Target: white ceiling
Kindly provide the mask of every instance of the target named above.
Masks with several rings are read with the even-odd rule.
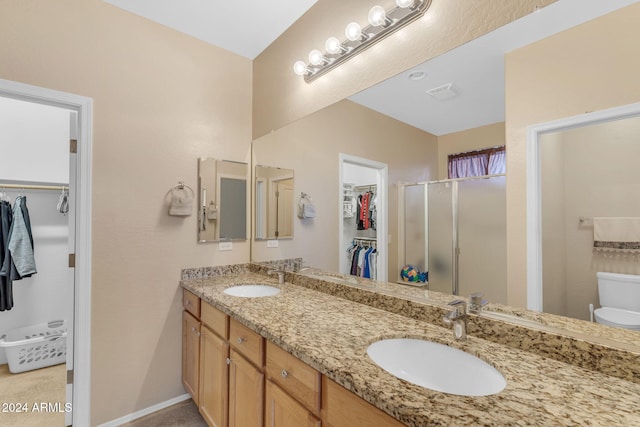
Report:
[[[376,85],[349,98],[360,104],[435,135],[442,135],[504,121],[504,54],[513,50],[638,1],[634,0],[561,0],[483,36]],[[438,101],[427,95],[425,91],[452,82],[459,96],[443,101]],[[418,70],[425,72],[427,77],[418,81],[408,80],[408,74]]]
[[[254,59],[310,8],[318,0],[115,0],[103,0],[108,3],[232,52],[250,59]]]

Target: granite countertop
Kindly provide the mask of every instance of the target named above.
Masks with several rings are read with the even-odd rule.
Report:
[[[274,278],[254,273],[240,273],[231,275],[182,280],[181,285],[207,302],[249,327],[330,378],[407,425],[414,426],[446,425],[497,426],[553,425],[558,426],[592,425],[597,426],[640,426],[640,384],[624,380],[471,336],[464,342],[454,341],[452,331],[429,323],[361,304],[289,283],[279,285]],[[422,338],[459,348],[481,358],[499,370],[507,380],[507,387],[495,396],[467,397],[432,391],[399,379],[377,366],[365,353],[368,345],[378,340],[393,337]],[[264,283],[281,288],[281,292],[275,296],[260,298],[237,298],[222,293],[225,287],[247,283]]]

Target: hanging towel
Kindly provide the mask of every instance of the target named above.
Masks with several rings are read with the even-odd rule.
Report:
[[[35,262],[33,240],[29,215],[26,203],[26,196],[18,196],[14,204],[13,213],[13,220],[9,238],[8,247],[14,264],[20,278],[29,277],[37,272]]]
[[[316,214],[316,209],[314,204],[310,196],[305,193],[301,193],[298,203],[298,218],[304,219],[315,218]]]
[[[640,217],[597,217],[593,219],[594,227],[594,251],[630,253],[640,253]]]
[[[193,211],[193,202],[194,194],[190,187],[179,184],[171,190],[171,203],[169,209],[169,215],[174,216],[183,216],[181,217],[191,216]]]

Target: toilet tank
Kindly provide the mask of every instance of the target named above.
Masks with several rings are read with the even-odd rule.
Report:
[[[597,272],[598,286],[600,305],[604,307],[611,307],[640,312],[640,275],[634,275],[603,272]]]

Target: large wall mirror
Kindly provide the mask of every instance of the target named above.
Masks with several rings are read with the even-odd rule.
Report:
[[[248,192],[247,183],[248,165],[244,163],[220,160],[209,158],[199,158],[198,166],[198,242],[215,242],[229,240],[247,240],[247,196]]]
[[[407,225],[398,208],[399,204],[412,206],[412,201],[401,200],[398,188],[446,178],[447,155],[506,144],[508,153],[513,134],[507,142],[508,126],[505,122],[505,99],[521,98],[526,102],[535,95],[525,82],[514,93],[505,82],[505,55],[590,20],[599,19],[617,8],[603,3],[591,3],[584,16],[566,12],[580,6],[577,1],[556,3],[400,74],[369,89],[329,106],[255,140],[253,146],[254,162],[261,164],[296,164],[296,186],[313,195],[319,213],[312,224],[304,225],[294,220],[296,239],[276,250],[267,249],[266,243],[256,242],[252,246],[252,260],[258,262],[272,259],[302,257],[307,265],[330,271],[339,271],[339,259],[345,255],[339,246],[338,223],[341,219],[342,191],[339,181],[339,154],[343,153],[387,163],[389,167],[389,220],[388,269],[390,282],[405,261],[403,252],[416,251],[414,259],[424,262],[429,258],[423,237],[430,231],[419,218],[415,219],[420,225],[402,233],[410,241],[413,235],[421,235],[423,243],[414,245],[409,241],[402,242],[398,230]],[[514,294],[527,294],[526,280],[509,283],[504,261],[498,266],[482,261],[473,265],[491,280],[492,274],[499,274],[500,289],[495,289],[492,299],[522,308],[521,315],[537,322],[537,313],[525,311],[526,302],[512,299]],[[629,335],[605,326],[584,323],[578,332],[583,333],[588,326],[589,334],[635,343],[640,340],[629,339]],[[548,111],[543,100],[536,98],[536,116],[522,118],[517,125],[523,127],[540,122],[540,111]],[[467,238],[482,250],[486,227],[472,226]],[[482,291],[484,287],[472,270],[467,282],[460,285],[469,291]],[[439,100],[424,93],[430,89],[449,86],[449,99]],[[509,216],[502,213],[490,217],[502,223],[491,226],[504,228]],[[584,43],[580,37],[566,37],[567,43]],[[584,319],[583,301],[580,316],[568,311],[562,314]],[[512,206],[513,201],[507,185],[506,206]],[[504,238],[498,252],[509,252]],[[572,74],[584,72],[584,66],[576,67]],[[524,56],[521,60],[524,68],[531,65]],[[566,322],[559,320],[556,327],[567,328]],[[474,221],[473,205],[466,211]],[[541,52],[526,49],[527,56]],[[554,61],[555,56],[550,54],[545,63]],[[523,199],[524,183],[517,198]],[[573,94],[580,101],[584,96]],[[571,227],[579,227],[575,220]],[[506,182],[510,181],[508,168]],[[418,192],[424,194],[422,185]]]
[[[254,200],[255,212],[255,240],[286,239],[293,238],[294,192],[294,170],[288,169],[256,165],[255,170],[255,196]]]

